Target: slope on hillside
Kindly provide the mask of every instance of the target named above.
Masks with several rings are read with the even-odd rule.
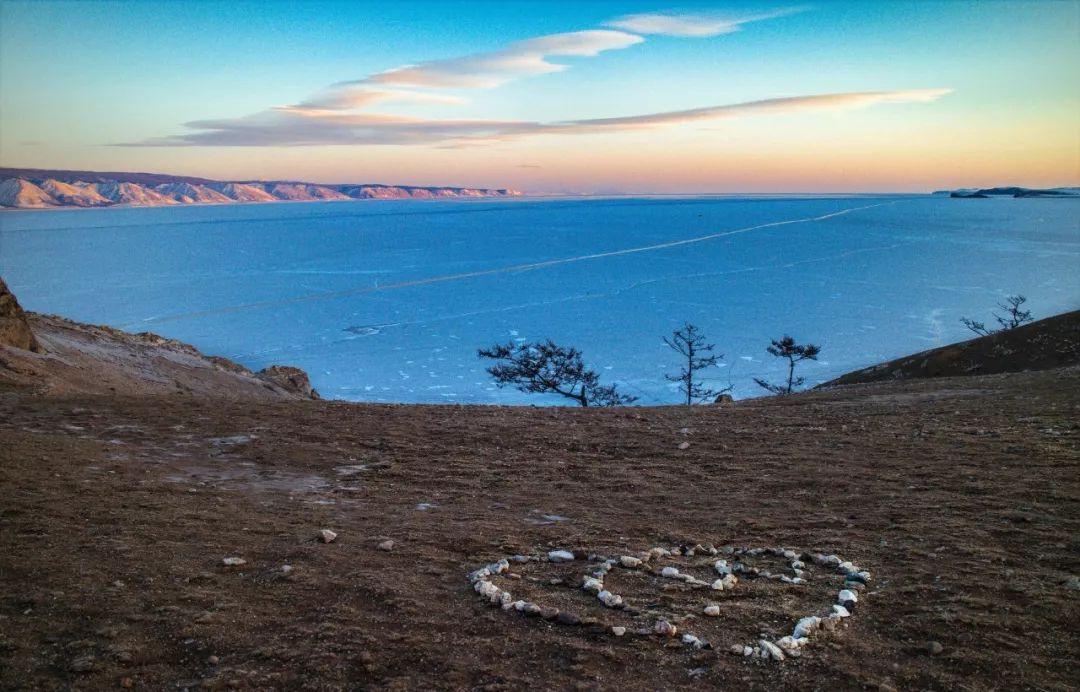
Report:
[[[890,380],[942,377],[1040,370],[1080,364],[1080,309],[1044,319],[1017,328],[914,354],[849,373],[818,386],[823,387]]]
[[[90,183],[77,183],[71,184],[51,179],[47,179],[41,183],[40,188],[50,195],[57,203],[63,206],[89,207],[106,206],[113,202],[99,194],[95,186]]]
[[[319,200],[341,200],[350,199],[349,196],[327,187],[298,183],[278,183],[274,184],[267,184],[268,191],[275,197],[282,200],[304,201]]]
[[[10,178],[0,182],[0,206],[24,208],[43,208],[59,206],[58,202],[45,191],[30,181],[19,178]]]
[[[161,206],[179,204],[176,200],[161,194],[152,188],[132,182],[123,182],[110,181],[95,183],[98,193],[116,204],[126,204],[134,206]]]
[[[229,203],[233,201],[225,195],[207,186],[183,182],[160,184],[154,190],[165,196],[183,204],[214,204]]]
[[[318,398],[302,369],[283,366],[273,366],[257,373],[224,358],[205,356],[192,346],[148,333],[133,334],[106,327],[77,323],[60,317],[23,312],[16,299],[0,278],[0,386],[62,396],[91,394],[134,395],[184,394],[237,399],[303,399]]]
[[[277,201],[277,198],[260,187],[255,185],[239,183],[215,183],[206,186],[221,193],[232,200],[240,202],[260,202]]]

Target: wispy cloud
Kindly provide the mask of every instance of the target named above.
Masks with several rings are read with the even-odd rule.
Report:
[[[277,107],[281,110],[327,111],[354,110],[385,103],[400,103],[457,105],[467,102],[463,97],[451,95],[406,90],[374,89],[351,87],[332,87],[298,104]]]
[[[808,95],[672,111],[604,118],[544,122],[525,120],[445,119],[373,112],[372,108],[384,104],[414,105],[419,104],[452,105],[464,102],[462,97],[438,92],[447,89],[491,89],[523,77],[563,71],[569,65],[554,58],[595,56],[606,51],[624,49],[644,41],[640,34],[663,34],[677,36],[712,36],[738,30],[741,25],[799,11],[789,9],[738,17],[665,13],[631,15],[614,20],[607,25],[626,30],[599,29],[547,35],[512,43],[502,49],[396,68],[359,79],[336,83],[305,100],[237,118],[207,119],[184,123],[192,132],[130,143],[121,146],[299,146],[322,145],[433,145],[443,147],[476,146],[538,135],[600,133],[667,127],[740,118],[819,111],[838,111],[890,103],[932,102],[951,91],[945,88]]]
[[[715,14],[657,13],[632,14],[605,23],[608,26],[638,34],[675,36],[680,37],[708,37],[736,32],[745,24],[789,15],[804,11],[805,8],[785,8],[751,15],[735,16],[726,16]]]
[[[485,89],[497,87],[518,78],[562,71],[568,68],[566,64],[549,62],[550,57],[591,57],[605,51],[622,49],[645,41],[641,36],[614,30],[590,30],[543,36],[513,43],[501,50],[421,63],[397,68],[372,75],[363,79],[341,83],[342,86],[357,84],[377,84],[415,87]]]
[[[606,118],[557,122],[429,119],[391,115],[296,109],[277,109],[242,118],[194,121],[186,126],[201,131],[173,137],[158,138],[132,144],[136,146],[268,146],[408,144],[465,145],[518,139],[524,137],[552,134],[596,134],[704,123],[741,118],[859,109],[884,104],[929,103],[951,93],[951,89],[916,89],[910,90],[822,94],[762,100],[685,110]]]

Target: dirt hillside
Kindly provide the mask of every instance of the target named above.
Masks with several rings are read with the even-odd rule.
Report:
[[[1050,369],[1080,364],[1080,310],[1043,319],[1021,327],[922,352],[849,373],[819,386],[824,387],[848,384],[905,379],[945,377]]]
[[[0,411],[0,689],[371,689],[380,690],[933,689],[1074,690],[1080,683],[1080,368],[863,384],[722,406],[598,409],[361,405],[310,400],[181,344],[30,314],[45,355],[4,346]],[[783,641],[810,615],[818,616],[807,645],[776,652],[785,660],[742,655]],[[683,553],[612,565],[599,594],[622,607],[606,608],[584,578],[606,571],[602,558],[641,557],[656,547]],[[535,610],[495,607],[476,590],[509,592]],[[539,559],[502,565],[470,582],[474,570],[517,555]],[[721,591],[711,586],[721,573],[718,558],[739,577]],[[742,548],[787,549],[787,555],[743,553]]]
[[[192,346],[149,333],[133,334],[103,326],[86,325],[55,316],[20,311],[18,316],[0,317],[0,387],[26,388],[49,395],[97,394],[144,395],[178,394],[249,399],[310,399],[318,397],[303,370],[286,366],[273,366],[257,373],[224,358],[204,355]],[[4,294],[0,294],[0,307],[7,309]],[[34,350],[26,348],[32,340]]]

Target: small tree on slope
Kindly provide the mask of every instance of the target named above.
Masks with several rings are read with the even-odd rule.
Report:
[[[1012,295],[1007,297],[1005,302],[997,304],[998,308],[1006,312],[1005,316],[991,313],[1000,326],[1000,329],[988,329],[985,324],[963,316],[960,320],[968,329],[981,336],[985,336],[1002,331],[1007,331],[1018,327],[1033,320],[1030,310],[1025,310],[1021,307],[1028,301],[1024,295]]]
[[[677,374],[664,374],[667,381],[679,383],[679,389],[685,397],[685,405],[690,406],[696,401],[714,399],[717,395],[730,391],[730,386],[720,390],[715,390],[704,386],[703,382],[694,379],[697,372],[717,365],[718,361],[723,358],[723,354],[713,354],[715,344],[707,343],[704,336],[694,324],[686,323],[683,327],[673,332],[671,337],[662,338],[665,344],[685,358],[685,364]]]
[[[786,395],[790,394],[804,383],[804,377],[794,377],[795,366],[803,360],[816,360],[821,351],[819,346],[811,344],[801,345],[796,343],[793,337],[785,335],[779,340],[773,340],[767,351],[775,357],[788,359],[788,376],[786,384],[775,384],[756,378],[755,382],[760,386],[777,395]]]
[[[636,401],[636,397],[620,393],[614,385],[604,386],[599,384],[599,374],[583,365],[580,350],[561,347],[550,340],[536,343],[510,343],[477,350],[479,357],[501,361],[486,369],[500,387],[511,385],[526,393],[555,393],[575,401],[581,406],[616,406],[627,405]]]

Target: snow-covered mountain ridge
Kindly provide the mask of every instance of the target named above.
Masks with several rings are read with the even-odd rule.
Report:
[[[366,199],[418,199],[503,197],[520,196],[520,192],[510,189],[405,186],[374,184],[334,184],[328,185],[291,181],[258,181],[230,182],[178,176],[174,179],[161,174],[127,173],[97,173],[86,171],[59,171],[0,168],[0,206],[14,208],[133,206],[161,206],[183,204],[213,204]]]

